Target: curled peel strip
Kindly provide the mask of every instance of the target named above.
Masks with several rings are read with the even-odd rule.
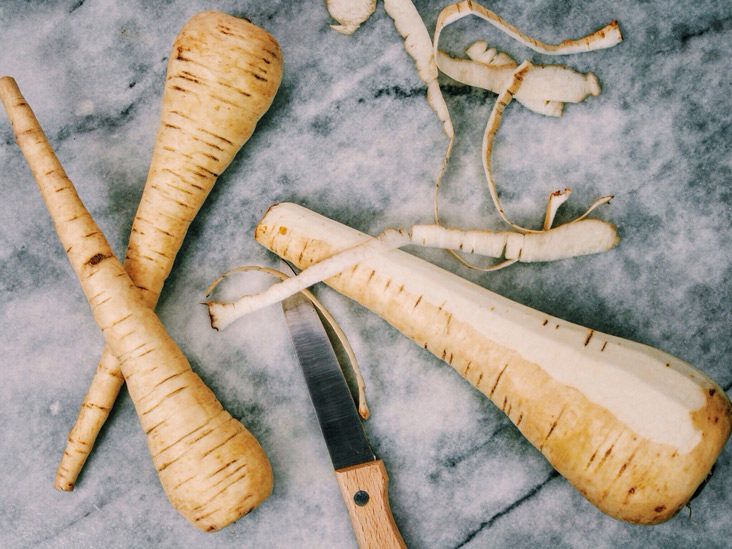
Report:
[[[300,292],[313,304],[333,330],[345,353],[356,380],[358,391],[358,401],[357,406],[360,417],[365,420],[369,418],[370,414],[365,392],[365,383],[361,373],[359,365],[354,352],[347,337],[335,319],[325,306],[306,288]],[[292,277],[276,269],[255,265],[244,265],[232,269],[224,273],[210,284],[205,293],[208,298],[216,287],[227,277],[234,273],[241,272],[255,271],[269,274],[283,281]]]

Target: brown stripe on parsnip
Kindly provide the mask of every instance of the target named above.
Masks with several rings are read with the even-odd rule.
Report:
[[[224,98],[219,95],[214,93],[210,93],[210,97],[215,100],[220,101],[220,102],[236,108],[240,108],[240,105],[234,102]]]
[[[167,186],[183,193],[189,196],[195,196],[195,193],[189,190],[173,184],[169,182]]]
[[[87,266],[88,265],[95,266],[97,265],[106,259],[110,258],[111,256],[103,254],[104,253],[96,253],[86,261]]]
[[[207,71],[211,69],[204,63],[202,63],[192,58],[183,55],[182,51],[179,50],[177,54],[175,59],[182,62],[192,64],[205,69]]]
[[[594,334],[594,330],[590,329],[587,337],[584,343],[585,348],[589,343]]]
[[[549,429],[547,434],[539,446],[539,450],[542,451],[545,444],[554,431],[556,427],[566,408],[565,405],[560,411],[557,417],[553,422]]]
[[[150,389],[145,395],[141,396],[139,400],[141,401],[152,394],[156,388],[171,380],[187,373],[188,373],[186,369],[181,371],[173,374],[160,381],[150,388]]]
[[[197,478],[197,475],[193,475],[184,479],[173,486],[173,490],[175,490],[179,488],[185,484]]]
[[[168,200],[180,206],[186,210],[194,210],[194,207],[186,203],[181,201],[176,197],[167,191],[167,187],[172,185],[168,184],[165,189],[161,187],[156,184],[152,184],[151,187],[152,188],[159,192],[160,196],[164,197]]]
[[[231,85],[226,82],[219,79],[215,81],[215,84],[221,87],[229,89],[246,97],[252,97],[252,94],[238,87]]]
[[[153,228],[155,231],[170,237],[174,237],[175,235],[172,234],[168,231],[158,226],[154,226]],[[138,288],[140,287],[138,286],[137,286]]]
[[[636,454],[639,448],[640,447],[636,447],[633,451],[629,457],[623,464],[620,468],[616,477],[615,476],[615,480],[618,480],[623,474],[632,461]]]
[[[237,436],[244,434],[240,431],[236,431],[230,436],[222,442],[215,446],[211,448],[202,454],[202,457],[205,457],[212,453],[226,444],[231,440]]]
[[[234,146],[234,143],[226,138],[203,128],[197,128],[200,132],[204,133],[220,140],[224,142],[228,145],[232,147]],[[222,150],[224,149],[219,149]]]
[[[250,74],[256,79],[266,82],[267,80],[266,78],[261,76],[250,70],[251,71],[244,71]]]
[[[201,521],[222,510],[222,508],[221,507],[217,507],[212,510],[208,511],[205,515],[201,515],[194,520],[198,521],[196,522]],[[251,499],[252,495],[249,495],[243,499],[240,505],[242,507],[243,507],[243,503]],[[243,478],[247,475],[245,474],[240,478]]]
[[[180,86],[176,85],[172,85],[171,84],[170,89],[174,90],[179,91],[185,94],[198,95],[194,90],[188,88],[184,88]]]
[[[203,424],[193,429],[165,447],[157,451],[152,458],[156,458],[179,443],[184,439],[192,435],[198,431],[204,429],[212,423],[214,419],[219,417],[223,413],[227,412],[223,409],[213,416],[209,417]],[[191,446],[196,442],[214,430],[219,425],[227,422],[225,421],[217,424],[200,437],[191,441]]]
[[[248,467],[247,463],[244,463],[238,467],[224,477],[219,481],[213,484],[211,487],[215,487],[234,476],[237,473],[241,471],[241,474],[239,475],[230,482],[226,484],[215,494],[206,502],[206,505],[218,497],[219,495],[227,490],[240,481],[246,478],[250,473],[246,470]],[[245,501],[249,498],[248,497],[243,500]]]
[[[622,435],[622,431],[616,438],[610,446],[605,452],[600,460],[597,465],[597,469],[601,468],[602,467],[604,463],[612,453],[613,450],[616,444]]]
[[[108,328],[110,328],[116,326],[121,323],[133,317],[133,313],[130,313],[114,321]]]
[[[190,73],[186,72],[187,71],[183,71],[179,73],[174,77],[179,78],[197,84],[201,84],[202,82],[201,80]]]
[[[172,416],[170,416],[165,418],[153,426],[145,430],[145,434],[148,435],[154,431],[169,420]]]
[[[249,474],[245,470],[241,475],[226,485],[199,505],[190,510],[193,512],[204,509],[208,504],[233,485],[243,479]],[[226,476],[209,487],[210,488],[214,488],[238,472],[247,467],[247,463],[243,463]]]
[[[193,122],[197,122],[195,119],[188,115],[177,110],[172,109],[168,111],[168,114],[171,114]],[[167,146],[163,146],[162,148],[169,151],[170,152],[178,152],[177,150],[171,147]]]
[[[160,398],[160,400],[151,408],[141,413],[142,416],[146,415],[152,412],[156,409],[172,396],[178,393],[187,389],[189,387],[180,387],[169,393]],[[155,369],[151,369],[152,372]]]
[[[184,177],[176,171],[166,167],[166,168],[161,169],[161,172],[166,172],[172,175],[177,179],[185,183],[190,186],[202,191],[204,191],[205,187],[194,183],[190,181]]]
[[[205,477],[207,479],[214,477],[217,474],[221,472],[233,464],[237,462],[237,461],[238,460],[234,459],[225,464]]]
[[[109,409],[110,408],[106,407],[93,403],[86,402],[83,404],[83,408],[84,407],[92,409],[98,409],[104,411]]]
[[[217,177],[218,175],[210,170],[204,167],[199,165],[200,166],[196,166],[196,169],[188,169],[191,173],[200,177],[206,179],[210,176]],[[197,170],[201,170],[207,173],[202,173]]]
[[[507,362],[503,368],[501,370],[496,378],[496,380],[488,396],[491,399],[501,379],[503,374],[509,366],[509,362]]]

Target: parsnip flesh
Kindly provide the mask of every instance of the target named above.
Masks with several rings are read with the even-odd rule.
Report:
[[[658,522],[672,516],[688,499],[709,470],[730,431],[730,404],[718,386],[685,362],[653,348],[589,330],[517,304],[406,253],[392,250],[328,280],[329,284],[377,313],[404,333],[447,362],[501,407],[551,463],[597,506],[616,517],[635,522]],[[271,250],[303,267],[364,240],[363,234],[294,204],[281,204],[271,208],[257,228],[256,239]]]

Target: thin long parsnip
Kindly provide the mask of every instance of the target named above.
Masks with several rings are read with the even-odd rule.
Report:
[[[79,198],[74,187],[54,153],[32,111],[12,78],[3,76],[0,80],[0,98],[11,122],[16,140],[29,165],[55,226],[57,233],[109,348],[117,356],[147,440],[148,446],[165,492],[172,505],[189,521],[204,531],[217,530],[249,512],[270,494],[272,486],[272,471],[266,455],[253,435],[224,409],[211,391],[191,369],[189,364],[156,315],[141,298],[139,292],[119,261],[115,257],[107,241]]]
[[[728,437],[732,423],[732,408],[723,390],[704,374],[687,363],[654,348],[578,326],[511,301],[402,251],[390,250],[364,260],[326,281],[333,288],[373,311],[419,345],[443,360],[497,405],[548,461],[594,505],[615,518],[637,523],[657,523],[672,517],[690,498],[707,475]],[[303,269],[363,242],[366,235],[294,204],[284,203],[271,207],[259,224],[254,235],[260,244]]]
[[[282,61],[278,44],[267,32],[245,20],[215,12],[207,12],[193,16],[181,30],[174,43],[169,59],[163,97],[161,119],[146,185],[132,228],[125,261],[125,268],[139,290],[145,305],[154,307],[190,224],[219,176],[252,134],[258,121],[270,105],[281,81]],[[57,470],[55,485],[59,490],[71,490],[112,407],[123,382],[119,364],[114,354],[105,349],[75,423],[68,436],[67,445]]]

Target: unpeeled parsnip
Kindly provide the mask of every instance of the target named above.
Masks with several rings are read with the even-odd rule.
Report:
[[[527,438],[591,503],[615,518],[637,523],[658,523],[671,517],[687,502],[708,473],[728,437],[732,420],[731,404],[719,386],[695,368],[659,350],[572,324],[510,301],[409,254],[395,250],[374,255],[326,281],[330,286],[375,312],[407,336],[449,364],[504,412]],[[285,203],[271,207],[256,229],[256,241],[302,269],[368,239],[366,235],[294,204]]]
[[[192,17],[182,29],[174,42],[168,63],[159,129],[145,188],[132,228],[124,267],[140,291],[145,305],[154,307],[190,224],[219,176],[252,134],[259,119],[270,106],[281,80],[282,60],[278,44],[267,32],[245,20],[215,12],[205,12]],[[66,447],[57,470],[55,485],[59,490],[71,490],[114,403],[123,381],[119,365],[113,353],[105,349],[82,405],[76,422],[69,434]]]
[[[272,485],[272,473],[266,455],[252,434],[223,408],[211,391],[191,369],[188,362],[154,313],[145,302],[81,201],[50,146],[39,124],[12,78],[4,77],[0,79],[0,98],[11,122],[16,140],[30,167],[64,248],[110,349],[118,358],[163,487],[172,505],[198,528],[207,531],[217,530],[250,511],[269,495]]]

